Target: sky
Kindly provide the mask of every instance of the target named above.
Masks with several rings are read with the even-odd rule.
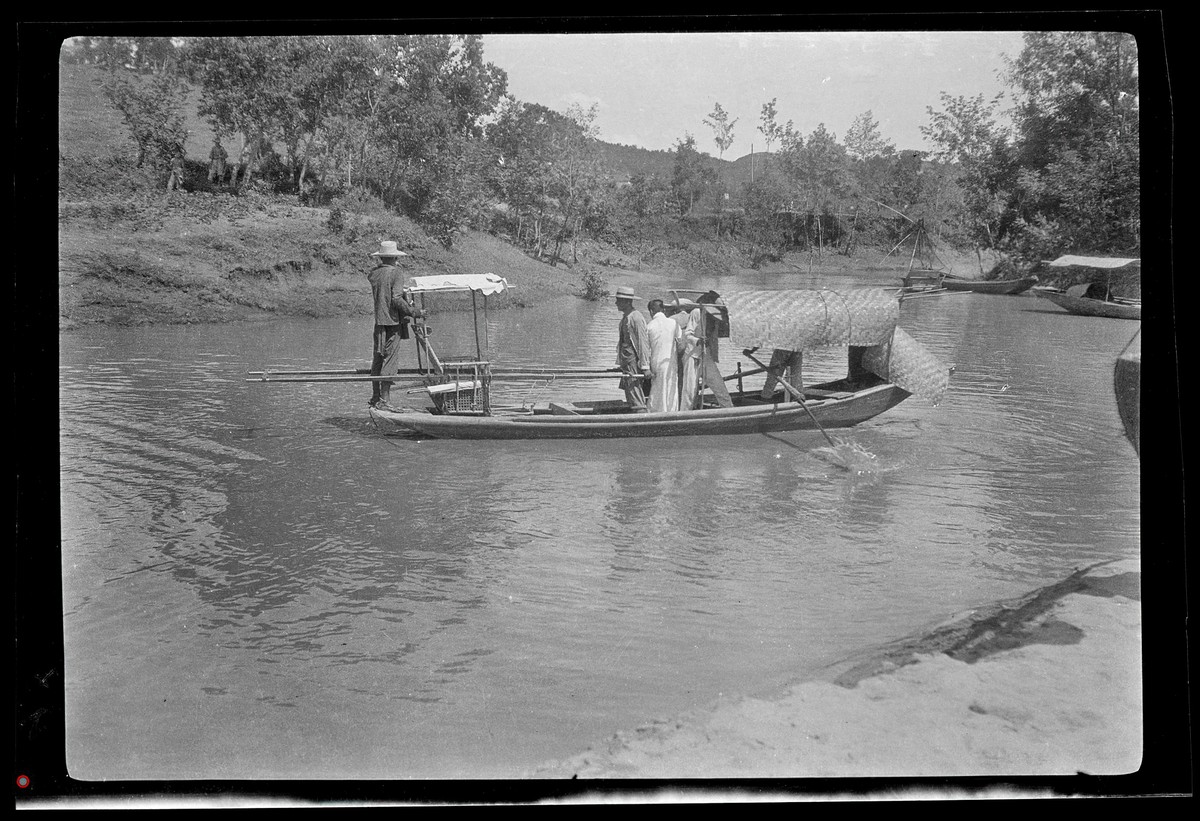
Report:
[[[484,34],[484,60],[506,70],[510,95],[564,113],[569,105],[597,106],[596,124],[602,141],[667,151],[688,134],[695,137],[697,150],[718,156],[713,130],[704,122],[718,102],[733,121],[734,142],[723,156],[729,160],[766,149],[760,127],[762,106],[776,99],[776,123],[792,125],[805,138],[821,123],[841,141],[856,116],[868,111],[897,150],[930,148],[919,129],[929,122],[928,108],[942,109],[940,94],[989,99],[1008,88],[997,75],[1004,67],[1003,54],[1015,59],[1022,49],[1022,33],[1014,31],[780,32],[582,34]]]

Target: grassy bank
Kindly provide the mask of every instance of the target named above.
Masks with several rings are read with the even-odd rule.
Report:
[[[401,218],[350,218],[351,230],[330,231],[328,209],[303,208],[277,198],[164,192],[143,198],[134,209],[124,205],[122,215],[94,203],[74,206],[74,213],[64,215],[60,204],[59,257],[59,310],[61,327],[103,323],[128,324],[231,321],[269,314],[308,316],[359,315],[370,313],[369,289],[364,274],[372,268],[371,253],[382,239],[394,239],[412,255],[405,266],[410,275],[497,272],[522,286],[499,301],[513,304],[580,293],[583,285],[577,272],[540,264],[486,234],[466,236],[449,252]]]

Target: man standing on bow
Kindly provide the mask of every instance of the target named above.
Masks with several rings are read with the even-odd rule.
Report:
[[[395,241],[383,241],[379,250],[371,254],[379,263],[368,275],[374,297],[374,318],[372,376],[392,376],[398,371],[402,339],[409,335],[403,332],[403,324],[415,317],[425,317],[425,311],[414,307],[403,297],[403,272],[398,263],[400,258],[409,255],[399,250]],[[396,411],[389,403],[391,382],[375,379],[372,383],[372,395],[369,405],[379,410]]]
[[[634,412],[648,412],[644,388],[645,380],[650,375],[649,346],[646,321],[643,315],[633,307],[633,300],[638,298],[630,287],[619,286],[615,294],[615,302],[622,315],[619,325],[616,364],[624,375],[621,379],[621,388],[625,391],[626,401]]]

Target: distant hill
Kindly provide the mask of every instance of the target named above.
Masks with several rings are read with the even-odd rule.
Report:
[[[637,173],[652,174],[664,180],[671,179],[674,166],[674,151],[652,150],[626,145],[599,142],[598,148],[602,163],[608,170],[609,178],[617,182],[624,182]],[[706,155],[708,161],[718,172],[727,184],[749,181],[752,160],[757,164],[763,162],[764,154],[746,156],[736,160],[723,160]]]

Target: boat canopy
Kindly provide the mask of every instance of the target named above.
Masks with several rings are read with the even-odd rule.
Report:
[[[506,279],[493,273],[467,274],[412,277],[404,290],[413,293],[461,292],[472,291],[488,295],[502,292],[510,287]]]
[[[783,349],[797,351],[833,346],[868,346],[886,343],[891,337],[899,318],[899,301],[894,292],[877,288],[857,288],[838,291],[825,289],[817,290],[747,291],[724,294],[721,301],[729,310],[731,343],[745,348]]]
[[[844,290],[827,289],[731,292],[722,295],[717,304],[728,312],[730,343],[745,349],[759,348],[803,351],[821,347],[852,346],[864,348],[862,363],[865,368],[892,383],[935,404],[942,402],[949,385],[949,369],[935,356],[898,326],[900,302],[893,290],[878,288],[855,288]]]
[[[880,377],[936,405],[940,404],[948,390],[950,370],[919,342],[897,326],[890,343],[866,347],[862,362],[863,366]]]
[[[1112,269],[1121,268],[1135,263],[1140,265],[1140,258],[1117,258],[1065,255],[1045,264],[1054,267],[1067,267],[1076,266],[1103,269]]]

